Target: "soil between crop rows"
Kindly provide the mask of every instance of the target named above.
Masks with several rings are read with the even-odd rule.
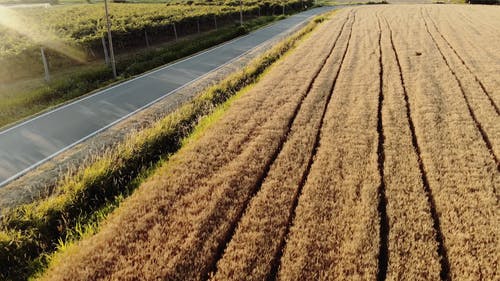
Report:
[[[97,234],[81,242],[47,272],[46,280],[403,280],[495,280],[498,276],[499,247],[500,127],[500,53],[498,49],[500,42],[500,7],[475,7],[452,5],[386,5],[344,9],[322,25],[229,107],[226,113],[196,140],[182,149],[111,216]]]

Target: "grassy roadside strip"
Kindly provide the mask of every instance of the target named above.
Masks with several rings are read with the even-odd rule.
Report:
[[[78,250],[76,242],[83,239],[90,237],[98,232],[102,223],[112,211],[119,207],[121,202],[127,197],[131,195],[134,190],[157,173],[158,168],[171,165],[176,163],[166,163],[169,159],[171,154],[164,157],[148,168],[142,170],[139,174],[128,186],[124,188],[124,191],[111,200],[106,202],[101,208],[92,213],[88,216],[82,216],[78,217],[75,226],[67,232],[63,240],[59,238],[56,249],[53,253],[45,254],[34,264],[34,271],[28,280],[41,280],[48,269],[57,266],[64,259],[65,255],[72,251]],[[215,110],[208,115],[202,117],[188,136],[181,140],[181,147],[198,139],[203,132],[210,128],[212,124],[221,117],[234,100],[241,96],[246,89],[242,89],[237,93],[229,98],[222,104],[216,107]],[[247,86],[252,88],[252,83]]]
[[[117,70],[120,76],[115,80],[110,69],[105,65],[99,65],[81,70],[70,75],[61,77],[48,84],[38,88],[18,93],[15,98],[5,98],[0,95],[0,128],[9,124],[73,99],[100,88],[121,81],[163,65],[193,54],[246,34],[258,28],[275,21],[284,18],[284,16],[263,16],[256,19],[247,21],[244,26],[227,26],[189,39],[181,40],[166,47],[141,51],[132,56],[117,60]]]
[[[69,233],[74,233],[76,226],[84,229],[93,219],[86,220],[81,218],[89,217],[120,196],[125,196],[132,191],[128,187],[137,185],[131,184],[138,175],[152,166],[161,159],[178,150],[182,145],[183,141],[193,130],[203,116],[213,113],[215,109],[244,87],[255,82],[265,69],[275,62],[296,45],[298,41],[315,28],[326,17],[320,16],[296,33],[254,61],[246,68],[207,90],[192,101],[157,122],[152,126],[135,134],[80,172],[74,176],[66,179],[57,187],[55,195],[42,201],[18,207],[5,215],[2,222],[0,236],[0,278],[10,280],[25,279],[35,272],[40,259],[56,250],[58,244],[63,243]]]

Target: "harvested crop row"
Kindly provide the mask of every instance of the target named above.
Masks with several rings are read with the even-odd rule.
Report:
[[[190,144],[178,154],[160,171],[158,176],[139,189],[109,221],[99,234],[81,243],[78,252],[70,253],[64,261],[46,275],[46,280],[66,280],[126,279],[133,277],[141,279],[199,279],[207,274],[214,262],[219,249],[256,185],[277,152],[289,126],[307,91],[308,86],[322,66],[317,63],[329,55],[336,33],[322,26],[298,49],[266,75],[258,85],[232,104],[223,117],[195,142]]]
[[[363,280],[373,280],[377,278],[378,267],[379,235],[378,190],[381,184],[378,167],[377,149],[379,132],[377,133],[379,92],[379,80],[378,33],[371,30],[378,23],[371,10],[360,8],[353,29],[351,41],[334,90],[332,101],[328,107],[321,133],[318,151],[297,206],[295,219],[293,223],[281,263],[278,278],[282,280],[315,280],[356,278]]]
[[[434,33],[440,34],[438,30],[431,33],[431,20],[422,13],[423,18],[426,30],[429,34],[446,64],[452,73],[460,88],[460,90],[467,105],[468,110],[482,136],[482,137],[496,164],[500,172],[500,165],[499,160],[500,152],[500,127],[497,125],[500,124],[500,116],[495,105],[494,101],[490,99],[488,92],[481,89],[481,85],[470,73],[457,55],[453,53],[453,49],[445,45],[446,41],[444,42],[438,40],[445,38]]]
[[[437,8],[429,9],[425,9],[435,23],[436,27],[455,50],[467,66],[474,73],[484,86],[484,90],[489,94],[498,109],[500,106],[500,81],[497,74],[500,73],[500,52],[497,51],[500,44],[500,36],[498,30],[500,23],[500,19],[497,14],[500,14],[500,7],[491,7],[481,9],[477,7],[463,7],[457,6],[453,8],[454,12]],[[471,8],[474,12],[470,12]]]
[[[400,13],[396,10],[387,10],[385,14],[395,34],[394,45],[400,59],[404,80],[407,87],[417,139],[420,145],[423,164],[435,202],[445,247],[449,261],[449,277],[457,280],[476,279],[494,280],[497,273],[498,249],[498,208],[494,188],[500,186],[500,176],[477,127],[470,114],[458,84],[426,30],[424,21],[419,13]],[[415,55],[417,50],[421,55]]]
[[[291,221],[298,196],[306,178],[319,140],[319,134],[327,106],[332,96],[332,89],[337,77],[346,51],[354,20],[354,15],[341,26],[337,21],[333,21],[328,24],[338,35],[335,41],[335,46],[324,67],[318,76],[309,94],[304,101],[291,129],[283,148],[271,167],[269,172],[260,190],[252,200],[240,222],[237,229],[222,258],[217,265],[217,271],[211,280],[269,280],[276,272],[288,228]]]
[[[382,116],[385,140],[384,145],[385,160],[384,167],[384,177],[387,200],[387,213],[389,220],[388,263],[387,280],[439,280],[441,271],[440,258],[445,261],[445,257],[438,257],[438,244],[436,240],[436,231],[431,213],[432,194],[427,194],[428,184],[425,172],[420,164],[420,148],[417,140],[407,93],[399,65],[399,59],[393,49],[393,35],[385,18],[381,15],[379,22],[382,31],[381,38],[381,53],[383,65],[383,87],[384,99]]]

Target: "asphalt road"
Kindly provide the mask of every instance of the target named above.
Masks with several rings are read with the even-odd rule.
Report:
[[[208,50],[106,89],[43,114],[0,132],[0,186],[4,185],[62,152],[106,129],[122,120],[147,107],[226,64],[240,57],[265,42],[280,36],[285,36],[297,25],[320,13],[333,9],[335,7],[322,7],[303,12]]]

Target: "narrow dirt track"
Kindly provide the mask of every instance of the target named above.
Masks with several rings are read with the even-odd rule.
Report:
[[[493,16],[498,7],[473,7],[433,5],[383,6],[345,8],[320,27],[229,107],[228,111],[205,132],[179,152],[113,214],[98,234],[81,242],[48,271],[45,280],[401,280],[495,280],[499,273],[499,211],[500,103],[500,55],[494,48],[500,37],[500,19]]]

